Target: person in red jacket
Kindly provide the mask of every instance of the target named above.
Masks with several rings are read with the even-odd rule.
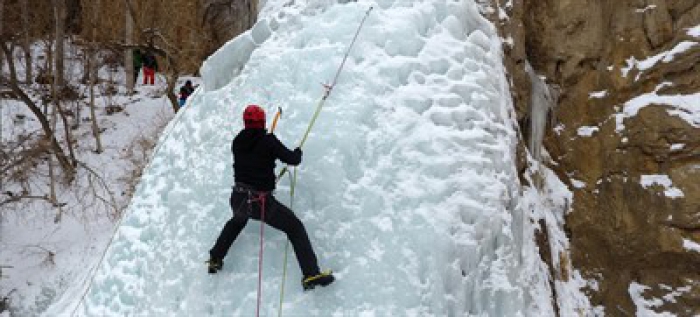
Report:
[[[250,105],[245,109],[243,116],[245,128],[234,138],[231,147],[234,159],[233,165],[235,184],[229,201],[233,212],[232,218],[228,220],[211,250],[208,265],[208,273],[214,274],[223,268],[223,260],[233,242],[245,226],[250,218],[260,221],[264,217],[264,223],[286,233],[292,245],[303,274],[302,285],[306,291],[318,285],[325,286],[333,282],[334,278],[331,272],[321,272],[317,263],[317,259],[304,226],[300,219],[286,206],[280,203],[272,194],[275,188],[276,178],[274,173],[275,161],[279,160],[290,165],[301,164],[302,152],[300,148],[290,150],[280,142],[276,136],[265,129],[265,111],[257,105]]]

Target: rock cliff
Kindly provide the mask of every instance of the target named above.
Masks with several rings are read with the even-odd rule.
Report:
[[[700,315],[700,167],[700,3],[696,0],[515,0],[498,0],[493,5],[492,19],[497,23],[504,39],[505,62],[511,76],[513,96],[522,130],[527,138],[531,116],[531,80],[526,71],[528,63],[558,97],[550,115],[544,138],[544,147],[549,158],[547,163],[569,187],[574,195],[572,209],[565,220],[571,244],[571,264],[596,287],[584,290],[594,305],[603,307],[607,316],[624,316],[639,313],[639,300],[655,301],[651,308],[656,312],[666,311],[681,315]]]

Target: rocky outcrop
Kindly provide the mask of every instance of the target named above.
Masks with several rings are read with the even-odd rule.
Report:
[[[553,114],[555,121],[547,128],[544,144],[552,159],[551,166],[574,193],[573,209],[567,218],[572,264],[587,279],[597,281],[598,288],[586,290],[593,304],[603,306],[607,316],[634,315],[637,308],[631,298],[631,285],[641,284],[649,288],[640,294],[645,298],[661,300],[654,310],[675,312],[680,315],[700,314],[700,162],[700,38],[688,29],[700,25],[700,3],[696,0],[592,0],[582,1],[523,0],[519,1],[497,1],[502,13],[493,15],[507,43],[504,48],[507,67],[512,78],[513,96],[522,130],[529,130],[531,84],[524,66],[529,62],[537,74],[545,77],[548,84],[560,94]]]
[[[237,35],[250,29],[257,19],[258,9],[258,0],[202,0],[202,15],[201,20],[204,26],[212,40],[211,46],[207,50],[207,56]]]

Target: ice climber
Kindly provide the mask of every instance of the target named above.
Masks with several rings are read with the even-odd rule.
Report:
[[[276,136],[265,129],[265,111],[257,105],[249,105],[243,112],[244,128],[234,139],[231,146],[234,159],[233,167],[235,182],[230,198],[230,204],[233,214],[231,219],[227,221],[210,252],[210,258],[208,262],[208,273],[213,274],[222,269],[224,258],[233,242],[251,218],[259,221],[264,214],[264,223],[286,233],[292,245],[303,275],[302,285],[305,290],[312,289],[318,285],[326,286],[334,281],[334,276],[330,272],[321,272],[317,263],[317,259],[304,226],[298,217],[287,207],[276,200],[272,193],[275,188],[276,180],[274,172],[276,159],[290,165],[299,165],[302,159],[302,152],[299,147],[291,151],[280,142]]]

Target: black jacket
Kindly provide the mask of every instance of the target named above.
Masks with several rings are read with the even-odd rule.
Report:
[[[155,70],[158,70],[158,64],[156,59],[155,56],[154,56],[149,53],[148,53],[143,56],[143,66],[146,67],[151,68]]]
[[[281,143],[274,134],[268,134],[265,129],[243,129],[234,139],[232,143],[232,149],[234,160],[234,178],[237,183],[243,183],[251,186],[255,189],[261,191],[271,191],[275,189],[275,185],[276,177],[274,173],[275,161],[278,159],[290,165],[298,165],[301,161],[302,157],[302,153],[300,149],[290,150]]]
[[[183,85],[180,89],[179,95],[180,99],[185,100],[194,92],[195,88],[192,86]]]

